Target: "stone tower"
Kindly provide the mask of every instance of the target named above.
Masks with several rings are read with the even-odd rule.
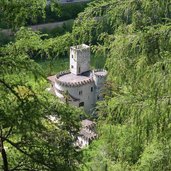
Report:
[[[90,47],[84,44],[81,45],[73,46],[70,48],[70,69],[71,73],[76,74],[74,75],[79,75],[90,70]]]

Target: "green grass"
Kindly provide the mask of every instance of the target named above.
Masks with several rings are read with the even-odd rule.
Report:
[[[68,70],[69,68],[69,58],[57,58],[59,59],[47,60],[46,60],[38,62],[42,68],[46,76],[54,75],[55,74],[59,72],[64,70]]]

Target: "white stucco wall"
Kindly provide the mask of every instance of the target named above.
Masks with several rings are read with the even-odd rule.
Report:
[[[104,82],[105,84],[106,77],[101,77],[94,75],[93,74],[93,78],[95,83],[96,90],[95,97],[96,101],[101,100],[102,99],[101,94],[102,89],[104,86]]]
[[[90,70],[90,49],[84,49],[77,52],[77,60],[78,64],[77,67],[79,71],[79,67],[81,72],[79,73],[82,73]]]
[[[94,97],[95,91],[94,83],[90,83],[90,84],[83,85],[82,87],[79,87],[79,91],[83,90],[82,91],[82,95],[79,95],[80,99],[80,101],[84,102],[84,108],[86,112],[89,112],[93,107],[94,109],[95,101]],[[93,89],[92,93],[91,91],[91,86]]]
[[[78,69],[77,60],[77,53],[74,49],[70,48],[70,69],[71,73],[75,74],[76,76],[78,72],[78,71],[77,67]]]
[[[90,70],[90,49],[87,45],[84,49],[84,46],[82,49],[78,49],[74,47],[71,47],[70,50],[70,69],[71,73],[72,73],[77,75]]]
[[[80,99],[80,101],[78,102],[72,102],[73,105],[78,106],[79,106],[79,103],[84,102],[84,107],[83,107],[86,112],[89,112],[93,107],[94,109],[95,101],[96,103],[95,96],[95,89],[94,82],[93,82],[77,87],[71,87],[61,86],[60,84],[56,83],[55,84],[55,89],[61,90],[62,91],[66,91],[64,92],[68,91],[69,93],[69,94],[78,99]],[[60,98],[63,96],[59,93],[56,93],[56,95]],[[93,89],[93,91],[91,91],[91,86]],[[82,93],[78,93],[80,92],[82,91]],[[57,92],[56,90],[55,92]]]

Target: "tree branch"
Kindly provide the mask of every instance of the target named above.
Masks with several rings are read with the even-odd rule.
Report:
[[[13,127],[11,126],[6,136],[4,137],[7,138],[8,138],[12,131]]]
[[[23,101],[22,100],[19,96],[15,91],[16,90],[12,90],[14,89],[3,80],[0,79],[0,83],[1,83],[13,93],[22,103]]]
[[[50,166],[47,164],[43,162],[38,160],[38,159],[34,157],[30,154],[23,150],[19,147],[18,148],[17,144],[11,141],[5,137],[0,136],[1,139],[3,139],[3,141],[6,141],[20,152],[25,155],[27,156],[34,161],[45,166],[50,169]]]
[[[2,137],[2,130],[1,128],[0,138],[1,136],[0,141],[0,151],[2,156],[3,164],[3,170],[5,171],[9,171],[8,167],[8,163],[7,156],[4,146],[3,142],[4,144],[4,139]]]

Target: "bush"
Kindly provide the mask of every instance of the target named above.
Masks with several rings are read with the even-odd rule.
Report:
[[[48,34],[48,37],[54,37],[62,35],[66,33],[67,32],[71,32],[72,31],[73,21],[74,20],[71,20],[66,22],[61,26],[57,26],[56,28],[52,29],[44,29],[43,28],[42,33],[47,34]]]
[[[87,4],[88,3],[73,3],[75,4],[70,3],[68,4],[59,5],[60,10],[60,14],[58,14],[58,13],[54,11],[53,13],[50,8],[51,7],[47,7],[46,11],[46,15],[47,15],[45,20],[46,24],[47,22],[62,21],[76,18],[78,14],[79,13],[83,11]]]

